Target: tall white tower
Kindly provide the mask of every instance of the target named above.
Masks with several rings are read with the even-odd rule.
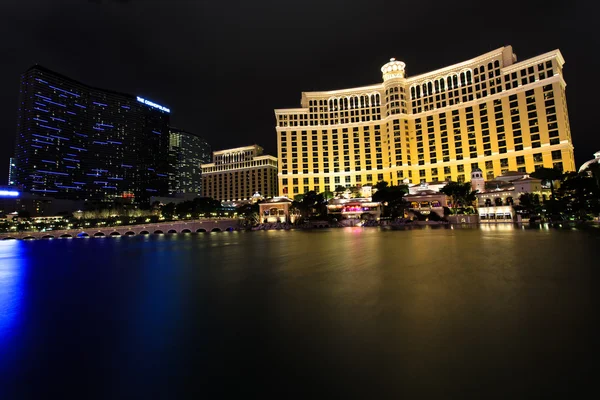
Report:
[[[481,169],[477,168],[474,168],[471,172],[471,187],[473,191],[476,191],[481,192],[485,191],[485,181],[483,177],[483,173]]]

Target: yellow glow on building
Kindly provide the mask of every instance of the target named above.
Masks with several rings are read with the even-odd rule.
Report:
[[[291,196],[313,190],[319,192],[334,191],[337,186],[360,186],[384,180],[396,186],[406,180],[411,183],[468,180],[472,169],[480,168],[487,179],[512,171],[531,172],[542,167],[574,171],[575,167],[562,70],[564,59],[558,49],[518,63],[510,45],[467,61],[414,77],[405,77],[405,63],[392,59],[381,68],[383,82],[375,85],[341,90],[302,93],[301,109],[275,109],[279,164],[278,168],[279,194]]]
[[[203,195],[220,201],[237,201],[250,200],[255,193],[259,193],[265,197],[273,197],[277,195],[277,158],[270,155],[263,155],[263,148],[257,145],[243,147],[213,152],[213,162],[209,164],[201,164]]]

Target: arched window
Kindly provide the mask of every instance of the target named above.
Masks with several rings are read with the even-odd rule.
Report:
[[[453,75],[452,78],[453,84],[453,88],[458,88],[458,77],[457,75]]]
[[[375,104],[375,95],[371,95],[371,106],[374,106]]]
[[[439,82],[440,84],[440,88],[443,92],[445,89],[445,82],[444,78],[440,78]]]
[[[433,90],[432,83],[430,82],[427,83],[428,91],[428,95],[432,95],[433,94]]]
[[[439,92],[440,90],[439,82],[437,79],[434,84],[435,92]]]
[[[452,77],[449,76],[447,79],[447,87],[449,90],[453,89]]]
[[[499,198],[495,198],[495,206],[502,206],[502,199],[498,197]]]
[[[378,92],[376,95],[376,105],[379,106],[380,104],[380,96]]]
[[[500,66],[499,60],[495,60],[494,62],[494,66],[495,68],[499,68]]]
[[[477,66],[474,70],[474,74],[478,74],[478,68]]]
[[[467,70],[466,72],[466,76],[467,82],[468,84],[472,84],[472,74],[470,70]]]
[[[420,98],[421,96],[421,89],[420,85],[416,87],[416,94],[417,98]]]
[[[411,99],[415,99],[416,96],[415,91],[415,87],[413,86],[410,88],[411,92]]]
[[[490,198],[486,198],[485,201],[485,206],[487,207],[491,207],[492,205],[491,199]]]
[[[346,96],[343,100],[343,109],[347,110],[349,106],[349,102],[347,97]]]
[[[466,84],[466,79],[465,74],[466,73],[462,72],[460,74],[460,82],[461,86],[465,86]]]
[[[493,69],[493,65],[490,61],[490,63],[488,63],[488,71]]]
[[[429,94],[427,90],[427,85],[424,83],[422,86],[422,94],[423,96],[427,96]]]

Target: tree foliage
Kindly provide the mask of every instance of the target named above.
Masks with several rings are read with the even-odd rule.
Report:
[[[457,182],[449,182],[439,191],[444,194],[450,198],[451,207],[453,214],[457,214],[459,208],[466,208],[471,207],[476,200],[476,191],[472,190],[470,182],[461,183]]]
[[[396,217],[404,215],[404,209],[406,205],[403,198],[408,192],[408,185],[388,186],[387,182],[383,181],[378,183],[379,189],[372,195],[372,201],[384,203],[384,214],[388,216]]]
[[[548,168],[540,168],[531,174],[532,177],[542,180],[542,184],[549,184],[551,191],[551,198],[555,200],[555,194],[554,181],[558,181],[561,180],[563,174],[560,170],[556,169]]]

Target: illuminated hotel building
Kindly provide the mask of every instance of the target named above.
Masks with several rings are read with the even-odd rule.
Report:
[[[151,196],[166,195],[168,190],[169,109],[139,97],[88,86],[37,65],[24,72],[21,80],[15,160],[14,181],[23,191],[63,199],[98,201],[112,201],[121,197],[143,203]]]
[[[301,108],[275,110],[279,166],[279,194],[292,196],[310,191],[334,191],[337,186],[358,186],[386,181],[394,185],[401,184],[406,180],[411,183],[468,180],[472,169],[480,168],[488,179],[512,171],[531,172],[540,167],[574,171],[575,167],[562,70],[564,60],[558,49],[518,63],[510,45],[464,62],[413,77],[405,77],[405,64],[393,59],[382,67],[383,82],[375,85],[341,90],[302,93]]]
[[[201,164],[210,163],[211,155],[211,149],[206,140],[196,134],[179,129],[171,127],[169,135],[169,162],[170,166],[169,179],[169,194],[173,195],[178,194],[192,194],[201,195],[202,191]]]
[[[213,162],[209,164],[202,164],[203,195],[221,201],[237,201],[250,200],[254,194],[258,193],[264,197],[273,197],[277,195],[277,158],[270,155],[263,155],[263,149],[257,145],[243,147],[213,152]]]

